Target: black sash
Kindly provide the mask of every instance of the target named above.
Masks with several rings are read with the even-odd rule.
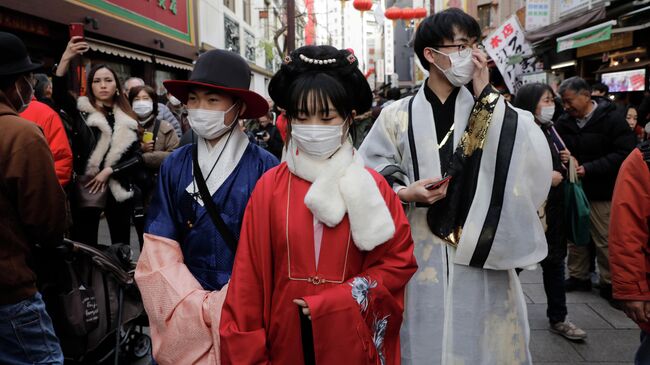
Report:
[[[469,156],[464,155],[463,146],[459,145],[452,157],[447,174],[453,177],[449,185],[446,197],[432,205],[427,211],[427,222],[431,232],[441,238],[448,238],[464,226],[476,192],[482,157],[483,149],[477,149]],[[477,267],[483,267],[491,249],[503,206],[507,178],[515,140],[518,121],[518,114],[506,104],[504,118],[499,139],[499,145],[497,149],[495,172],[490,203],[477,244],[475,251],[470,261],[470,266]],[[486,105],[490,119],[497,103],[496,99]]]
[[[199,192],[200,196],[204,204],[204,206],[210,217],[213,223],[232,252],[234,254],[237,248],[237,241],[235,237],[221,217],[219,209],[212,199],[208,189],[198,162],[198,144],[194,142],[192,155],[194,176]]]
[[[515,141],[518,121],[518,114],[511,108],[506,106],[505,116],[502,127],[497,150],[494,178],[490,203],[474,253],[470,261],[470,266],[477,267],[483,267],[487,259],[491,249],[499,222],[504,201],[505,189]]]

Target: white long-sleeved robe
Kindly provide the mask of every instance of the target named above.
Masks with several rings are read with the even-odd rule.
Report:
[[[457,96],[454,119],[454,148],[467,143],[472,130],[477,131],[481,124],[480,117],[491,115],[482,147],[482,154],[475,193],[456,249],[432,233],[427,223],[427,208],[408,204],[407,210],[415,245],[415,254],[419,268],[407,287],[405,317],[401,332],[402,364],[462,364],[469,365],[492,364],[530,364],[529,333],[525,300],[515,269],[536,264],[546,256],[547,245],[537,211],[547,195],[551,181],[552,163],[546,140],[530,113],[511,107],[490,87],[485,90],[476,104],[470,92],[463,87]],[[366,164],[406,185],[419,179],[440,177],[440,158],[438,154],[435,123],[431,107],[421,88],[414,97],[400,100],[383,110],[360,149]],[[497,164],[497,153],[501,144],[512,146],[508,158]],[[487,100],[497,103],[492,110],[486,110]],[[498,172],[507,173],[505,181],[497,179]],[[496,223],[485,222],[488,216],[497,217]],[[409,138],[409,118],[414,131]],[[500,189],[502,200],[494,199]],[[506,113],[510,119],[505,125]],[[416,157],[412,156],[414,146]]]

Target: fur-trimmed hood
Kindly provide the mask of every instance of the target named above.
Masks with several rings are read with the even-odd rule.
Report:
[[[115,123],[112,130],[104,114],[98,110],[92,105],[87,97],[83,96],[78,98],[77,103],[78,110],[88,114],[85,121],[88,126],[99,129],[100,135],[92,152],[89,157],[85,171],[86,175],[96,176],[103,161],[104,166],[113,166],[120,160],[123,155],[138,138],[137,133],[138,124],[136,120],[124,112],[116,105],[113,106],[113,114],[115,119]],[[116,200],[120,202],[128,199],[133,196],[133,191],[128,191],[121,186],[119,182],[110,177],[108,184],[111,191]]]

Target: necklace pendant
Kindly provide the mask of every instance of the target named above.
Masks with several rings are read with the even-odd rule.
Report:
[[[314,276],[309,278],[308,277],[308,281],[314,285],[321,285],[319,284],[324,283],[324,280],[318,276]]]

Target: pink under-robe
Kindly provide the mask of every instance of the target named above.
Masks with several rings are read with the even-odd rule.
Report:
[[[160,365],[173,364],[220,364],[219,326],[221,311],[227,290],[227,284],[219,291],[205,291],[183,262],[183,256],[178,242],[159,236],[145,234],[143,250],[138,261],[135,274],[135,279],[142,295],[144,306],[149,318],[153,348],[153,357]]]

